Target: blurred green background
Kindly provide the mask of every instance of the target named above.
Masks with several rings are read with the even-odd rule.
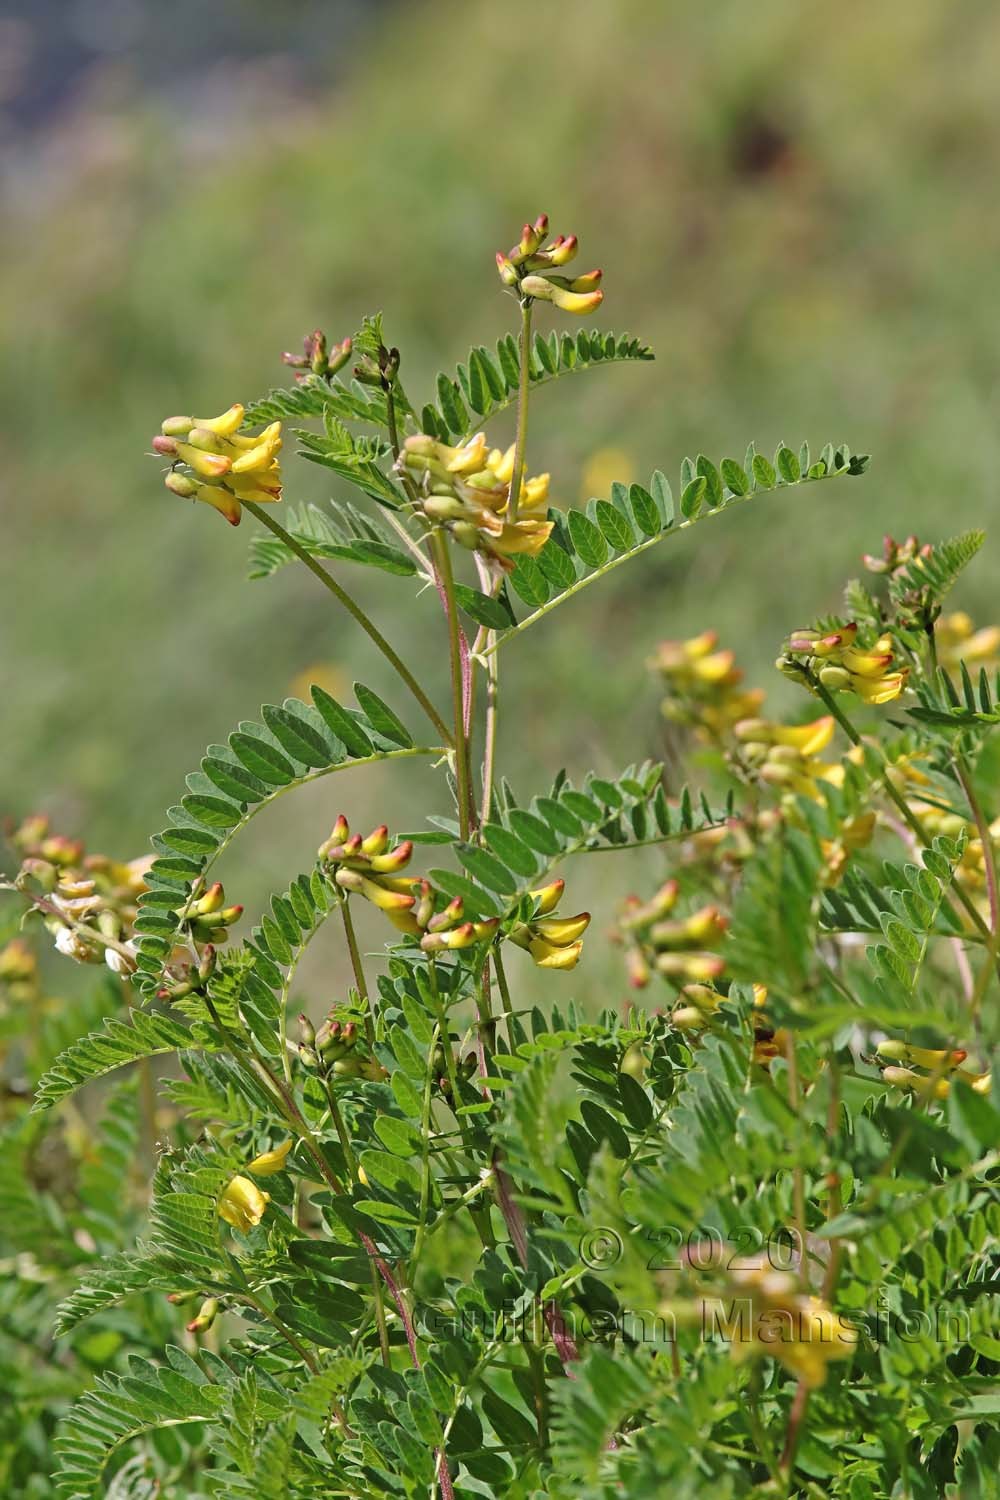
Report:
[[[580,0],[573,6],[443,0],[267,7],[240,0],[213,7],[91,0],[85,5],[13,5],[0,30],[0,160],[7,203],[0,255],[0,421],[3,425],[0,698],[3,708],[1,812],[50,811],[61,829],[124,857],[140,851],[204,750],[310,670],[365,680],[410,712],[373,652],[303,571],[245,583],[250,517],[238,532],[167,495],[147,446],[165,413],[215,410],[287,381],[278,356],[318,323],[337,339],[381,307],[412,398],[430,396],[434,373],[510,326],[514,305],[499,292],[492,259],[538,211],[582,240],[582,263],[606,268],[601,326],[638,333],[656,348],[657,363],[570,377],[534,401],[529,468],[552,470],[554,496],[576,502],[595,451],[621,449],[624,479],[675,471],[684,453],[742,456],[747,443],[844,441],[875,456],[869,475],[749,505],[663,545],[570,603],[504,653],[501,759],[524,796],[546,788],[557,768],[615,770],[660,748],[657,694],[643,663],[660,638],[713,626],[780,700],[769,665],[785,632],[837,604],[842,583],[886,531],[936,536],[993,520],[1000,455],[996,77],[1000,66],[1000,10],[989,1],[760,1]],[[253,825],[233,895],[252,904],[307,864],[337,812],[413,825],[442,806],[439,784],[412,767],[322,783]],[[401,581],[342,565],[342,576],[445,699],[446,651],[438,604]],[[960,596],[977,619],[994,613],[996,532]],[[581,879],[605,905],[639,876],[602,861]],[[327,472],[289,458],[287,498],[331,494]]]

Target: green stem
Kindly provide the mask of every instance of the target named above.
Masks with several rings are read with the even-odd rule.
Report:
[[[365,1024],[366,1038],[370,1048],[375,1044],[375,1032],[370,999],[352,918],[349,909],[349,897],[345,895],[341,904],[342,920],[356,985],[359,996],[365,1007]]]
[[[454,724],[453,740],[455,756],[460,832],[463,840],[468,840],[475,820],[475,806],[471,782],[468,736],[465,731],[464,696],[463,689],[460,632],[449,545],[442,532],[436,531],[431,540],[444,594],[448,626]]]
[[[431,1102],[434,1078],[433,1059],[441,1034],[441,1025],[439,1021],[433,1030],[430,1042],[424,1082],[421,1121],[421,1145],[420,1196],[417,1227],[410,1259],[413,1266],[417,1265],[427,1229],[427,1219],[430,1197],[431,1168],[430,1159]],[[448,1039],[444,1038],[444,1046],[448,1046]]]
[[[513,1004],[510,990],[501,956],[499,945],[493,955],[493,962],[502,1004],[502,1018],[505,1024],[509,1046],[513,1052],[515,1045],[515,1040],[513,1034]]]
[[[487,684],[487,699],[485,719],[485,738],[482,771],[482,804],[481,823],[487,823],[491,814],[496,746],[497,723],[499,704],[499,659],[495,654],[486,660]]]
[[[446,742],[450,744],[450,735],[445,723],[416,679],[392,647],[359,605],[294,537],[262,507],[255,502],[244,500],[242,504],[298,557],[358,623],[395,670]]]
[[[525,457],[528,413],[531,346],[530,343],[533,300],[529,297],[521,300],[520,368],[513,468],[508,505],[508,518],[511,525],[517,521],[519,500],[525,464]]]
[[[260,1313],[262,1317],[276,1329],[295,1351],[307,1366],[313,1375],[319,1375],[319,1365],[315,1358],[277,1314],[251,1293],[243,1293],[240,1299]]]

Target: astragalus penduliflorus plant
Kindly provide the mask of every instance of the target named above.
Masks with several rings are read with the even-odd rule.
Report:
[[[62,1333],[155,1291],[188,1306],[160,1357],[124,1360],[75,1404],[56,1442],[59,1496],[465,1497],[838,1496],[846,1500],[995,1494],[1000,1406],[997,1270],[1000,1101],[994,1081],[1000,929],[996,866],[1000,632],[942,612],[944,596],[983,541],[979,532],[940,544],[892,543],[847,590],[844,615],[790,631],[777,663],[799,696],[790,717],[771,717],[712,633],[663,644],[650,665],[664,687],[670,767],[690,758],[693,792],[649,762],[575,784],[539,765],[536,794],[513,790],[496,760],[500,661],[515,678],[520,637],[617,566],[739,502],[865,471],[845,445],[683,462],[676,488],[660,473],[575,509],[549,505],[549,475],[533,473],[529,408],[547,382],[651,352],[630,335],[533,328],[539,312],[577,319],[601,304],[600,271],[574,277],[575,236],[549,238],[543,215],[496,264],[520,326],[413,405],[378,316],[341,344],[310,335],[293,386],[214,418],[168,417],[154,441],[170,492],[264,526],[251,542],[255,577],[298,560],[383,653],[399,680],[391,706],[361,683],[347,705],[323,689],[270,706],[208,751],[154,843],[154,862],[119,879],[24,834],[18,886],[68,957],[107,964],[130,990],[130,1009],[69,1047],[38,1082],[37,1110],[128,1063],[178,1053],[162,1085],[177,1123],[156,1164],[147,1226],[136,1243],[98,1261],[58,1310]],[[359,827],[350,808],[316,836],[317,857],[250,927],[215,877],[216,862],[254,816],[296,787],[349,768],[418,757],[439,768],[440,796],[407,830]],[[348,592],[357,565],[438,596],[452,698],[444,707]],[[635,997],[619,1008],[587,989],[588,913],[575,911],[574,870],[603,850],[610,899],[596,926],[620,943]],[[324,1016],[301,1012],[296,966],[318,928],[338,930],[355,982]],[[291,422],[300,454],[360,494],[296,511],[283,498],[282,445]],[[630,849],[661,845],[660,888],[628,898]],[[363,956],[354,930],[359,901],[385,915],[386,952]],[[520,994],[528,965],[545,971],[547,1002],[528,1006]]]

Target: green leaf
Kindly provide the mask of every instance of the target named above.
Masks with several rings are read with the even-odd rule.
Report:
[[[492,629],[505,630],[515,623],[514,617],[509,607],[499,598],[494,598],[468,586],[460,584],[454,584],[455,596],[459,605],[466,614],[477,623]]]
[[[567,512],[567,522],[570,537],[576,550],[587,567],[592,568],[599,568],[607,558],[608,552],[607,542],[599,529],[583,512],[574,509]]]
[[[286,786],[295,779],[295,766],[271,744],[255,735],[239,732],[230,735],[229,745],[243,766],[260,780],[272,786]]]
[[[343,745],[351,756],[361,758],[369,756],[373,753],[373,744],[355,716],[345,709],[320,686],[313,683],[310,690],[315,706],[330,730]]]
[[[637,526],[642,534],[647,537],[654,537],[660,532],[663,524],[659,510],[651,493],[638,484],[632,484],[628,490],[629,503]]]
[[[409,732],[395,714],[375,692],[362,683],[354,683],[354,690],[357,701],[371,724],[382,737],[403,748],[411,748],[414,742]]]
[[[285,750],[303,764],[316,769],[330,764],[331,749],[329,744],[304,716],[304,705],[295,703],[293,708],[287,704],[281,708],[266,704],[262,709],[262,716],[267,727]]]
[[[476,421],[472,421],[461,397],[459,383],[451,376],[441,373],[436,380],[438,406],[429,408],[443,429],[461,439],[469,436],[482,419],[502,411],[516,402],[519,385],[519,358],[517,344],[511,336],[506,335],[497,342],[495,358],[482,347],[472,349],[465,364],[458,367],[457,373],[465,388],[468,401],[476,413]],[[629,334],[588,334],[582,331],[577,339],[536,336],[532,344],[529,378],[533,387],[602,364],[653,360],[653,351]]]
[[[133,1009],[130,1024],[115,1018],[106,1018],[103,1031],[87,1034],[60,1053],[38,1082],[34,1107],[36,1111],[48,1108],[90,1080],[102,1076],[138,1059],[170,1053],[200,1045],[186,1026],[167,1017]]]
[[[626,520],[616,508],[607,501],[599,500],[596,505],[596,516],[598,525],[612,551],[625,552],[635,544],[635,538]]]

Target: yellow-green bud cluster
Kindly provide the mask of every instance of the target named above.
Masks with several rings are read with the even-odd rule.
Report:
[[[989,1095],[992,1088],[992,1072],[963,1067],[968,1055],[966,1049],[935,1049],[912,1045],[895,1039],[885,1039],[877,1045],[877,1061],[882,1070],[882,1080],[890,1086],[923,1098],[944,1099],[951,1093],[952,1081],[957,1078],[977,1093]]]
[[[875,574],[892,576],[903,570],[918,557],[929,557],[934,550],[931,544],[921,545],[917,537],[911,534],[900,544],[890,535],[886,534],[883,539],[883,551],[880,557],[870,554],[864,554],[862,560],[867,570]]]
[[[763,782],[781,791],[822,800],[817,781],[841,785],[844,779],[843,766],[819,759],[834,737],[835,723],[833,716],[824,716],[806,724],[790,726],[758,718],[742,720],[735,724],[733,733],[741,748],[741,761]]]
[[[578,237],[558,235],[547,244],[548,216],[542,214],[531,224],[525,224],[519,242],[506,254],[497,251],[496,262],[502,285],[522,300],[535,299],[549,302],[561,310],[580,316],[592,314],[603,301],[603,291],[599,288],[603,273],[600,268],[574,277],[559,276],[558,271],[575,258],[578,251]]]
[[[298,1055],[304,1065],[333,1081],[344,1081],[355,1077],[377,1082],[386,1076],[386,1071],[371,1053],[355,1018],[341,1014],[333,1007],[317,1030],[305,1014],[299,1016],[299,1034]]]
[[[11,836],[11,841],[23,858],[14,884],[30,899],[36,902],[58,951],[80,963],[105,963],[113,972],[124,976],[135,972],[133,930],[139,896],[145,889],[145,875],[152,860],[146,857],[126,863],[101,855],[87,855],[83,842],[52,833],[47,818],[36,814],[24,820]]]
[[[220,944],[227,940],[229,927],[241,916],[244,909],[242,905],[226,906],[224,888],[221,882],[215,882],[200,894],[193,894],[183,906],[177,909],[176,915],[196,943],[207,943]]]
[[[779,670],[801,680],[803,671],[807,672],[831,693],[850,692],[867,704],[882,704],[899,697],[906,685],[909,669],[896,662],[891,635],[882,635],[869,650],[857,647],[858,625],[852,622],[826,634],[813,630],[797,631],[789,640],[777,664]]]
[[[431,954],[458,951],[493,941],[500,933],[501,918],[467,919],[462,897],[448,900],[425,878],[397,874],[411,859],[414,845],[408,840],[392,847],[387,827],[382,825],[365,838],[351,834],[347,820],[342,814],[319,851],[320,863],[332,871],[335,884],[347,894],[359,894],[381,910],[401,934],[418,940],[423,952]],[[551,916],[564,890],[564,882],[558,879],[543,888],[529,893],[535,905],[530,920],[517,923],[508,934],[510,941],[529,952],[540,968],[570,969],[578,962],[582,948],[582,935],[590,920],[589,912],[565,918]]]
[[[645,988],[656,973],[680,988],[683,996],[685,985],[710,986],[725,970],[725,960],[712,950],[720,945],[728,928],[728,918],[713,904],[706,905],[683,919],[672,915],[681,895],[677,879],[670,879],[645,903],[635,896],[626,899],[619,920],[617,938],[624,944],[628,977],[632,988]]]
[[[478,552],[508,571],[513,565],[510,559],[520,555],[536,556],[550,536],[554,524],[547,518],[550,476],[546,474],[523,479],[518,500],[517,519],[511,523],[508,514],[515,453],[514,444],[505,451],[487,448],[485,435],[481,432],[456,448],[423,433],[406,438],[401,456],[402,465],[417,478],[423,513],[432,525],[444,527],[462,547]]]
[[[762,690],[748,690],[742,686],[743,672],[736,666],[733,650],[719,650],[717,632],[709,630],[687,640],[662,642],[648,664],[661,678],[668,693],[661,706],[663,714],[670,721],[695,730],[699,737],[706,740],[718,740],[740,719],[758,712],[764,697]]]
[[[280,501],[282,489],[278,455],[282,447],[281,422],[276,420],[255,436],[240,431],[244,417],[244,407],[237,403],[216,418],[169,417],[161,425],[161,433],[153,439],[154,452],[173,461],[165,477],[165,486],[180,497],[203,501],[218,510],[232,526],[240,524],[243,500],[267,504]]]
[[[286,351],[281,356],[282,362],[298,371],[295,377],[296,381],[304,381],[310,374],[329,380],[346,364],[352,353],[352,339],[348,337],[330,348],[325,333],[317,328],[303,339],[303,352],[300,356]]]

